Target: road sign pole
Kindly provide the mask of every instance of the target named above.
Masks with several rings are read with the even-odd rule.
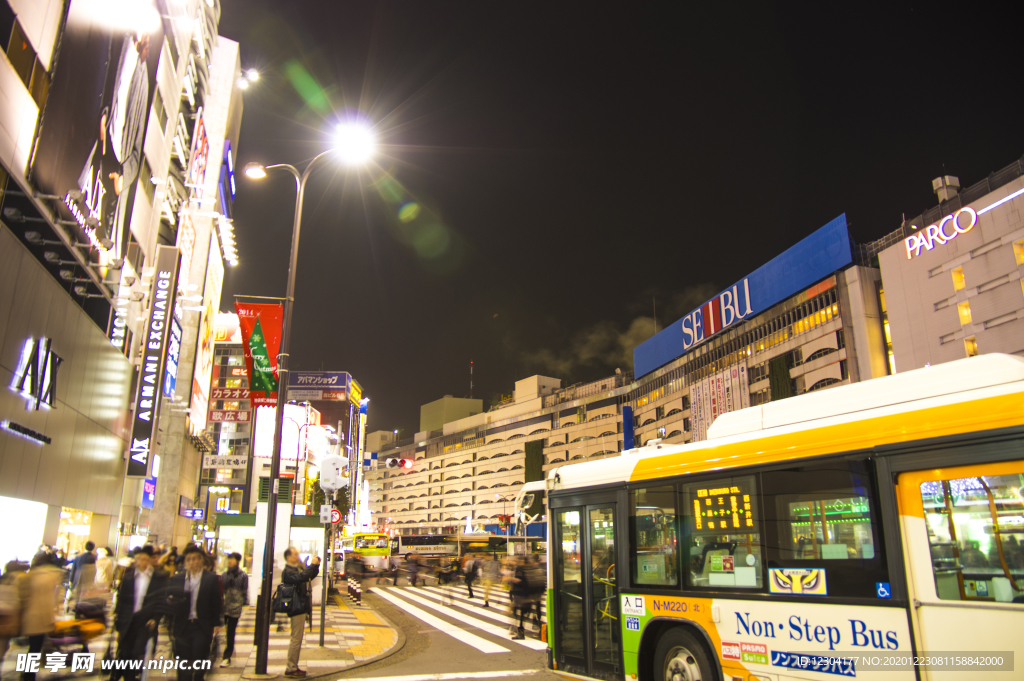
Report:
[[[325,566],[321,576],[322,582],[322,590],[320,614],[320,629],[319,646],[324,648],[325,642],[325,616],[326,602],[328,591],[327,585],[328,579],[328,573],[332,566],[329,561]],[[324,557],[331,561],[331,556],[328,542],[330,541],[330,530],[333,523],[329,522],[324,527],[325,548]],[[325,497],[325,504],[329,506],[333,511],[333,492]]]

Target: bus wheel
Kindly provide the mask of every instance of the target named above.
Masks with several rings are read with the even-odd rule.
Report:
[[[713,681],[713,667],[709,659],[704,646],[693,634],[683,628],[672,628],[667,631],[658,642],[655,655],[655,670],[661,674],[655,678],[659,681]]]

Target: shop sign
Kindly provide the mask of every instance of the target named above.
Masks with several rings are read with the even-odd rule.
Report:
[[[204,455],[203,462],[203,468],[232,469],[243,469],[247,467],[248,456],[235,455],[209,455]]]
[[[181,347],[182,331],[181,325],[176,320],[172,318],[170,332],[168,340],[168,348],[165,369],[163,392],[165,396],[170,397],[174,395],[176,384],[176,378]]]
[[[26,410],[37,410],[42,406],[52,407],[56,392],[56,374],[63,360],[52,349],[52,340],[44,337],[37,339],[29,339],[24,346],[20,365],[11,388],[29,399]]]
[[[209,404],[208,393],[210,388],[214,357],[214,324],[217,314],[217,308],[221,298],[224,270],[216,237],[211,234],[204,288],[204,307],[199,325],[199,340],[195,359],[190,410],[190,427],[194,436],[205,430],[207,422],[205,418]]]
[[[143,330],[141,361],[137,392],[135,396],[128,464],[126,477],[144,478],[149,475],[151,463],[151,441],[155,433],[157,413],[161,394],[162,366],[166,358],[176,292],[176,278],[179,262],[179,250],[175,247],[160,245],[157,249],[150,301],[150,309],[146,325]]]
[[[213,388],[212,390],[211,399],[215,401],[222,400],[249,400],[249,390],[242,388]]]
[[[351,378],[347,372],[290,372],[289,377],[288,398],[296,400],[331,401],[344,401],[348,398]]]
[[[192,198],[199,199],[203,197],[209,153],[209,140],[205,126],[203,110],[201,106],[196,114],[193,136],[193,141],[188,168],[187,183],[191,191]]]
[[[235,422],[246,423],[250,422],[250,411],[220,410],[211,410],[209,413],[209,421],[214,423],[221,422]]]
[[[130,301],[128,297],[118,295],[114,298],[108,332],[108,338],[113,346],[121,350],[126,357],[130,354],[130,340],[132,335],[127,324]],[[125,279],[128,266],[126,265],[122,270],[119,292],[124,291],[131,291]]]
[[[964,207],[951,215],[945,216],[938,224],[933,224],[918,232],[912,234],[905,239],[905,244],[908,260],[920,255],[922,248],[931,251],[935,245],[943,245],[951,241],[959,235],[968,233],[977,223],[978,213],[969,207]]]
[[[7,431],[38,443],[48,445],[53,441],[47,436],[34,430],[20,424],[12,422],[8,420],[0,421],[0,429]]]
[[[795,245],[723,291],[702,305],[634,349],[635,377],[640,377],[680,357],[718,333],[758,314],[842,269],[853,262],[846,216],[842,214]]]

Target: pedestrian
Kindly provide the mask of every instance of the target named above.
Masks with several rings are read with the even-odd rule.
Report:
[[[117,660],[144,660],[147,642],[152,641],[155,650],[159,622],[163,614],[167,595],[167,573],[153,566],[153,548],[148,545],[134,549],[133,565],[125,569],[117,589],[117,599],[115,611],[115,628],[118,634]],[[127,681],[133,681],[137,676],[137,671],[126,667],[122,670],[113,670],[110,679],[114,681],[122,676]]]
[[[248,605],[248,578],[246,572],[240,568],[241,555],[236,552],[229,554],[227,559],[228,567],[222,576],[222,585],[224,597],[224,619],[226,630],[225,645],[221,667],[230,667],[234,648],[236,628],[243,608]]]
[[[159,564],[169,575],[173,577],[178,567],[178,557],[177,547],[170,547],[172,548],[160,557]]]
[[[95,567],[96,572],[94,582],[94,588],[108,593],[113,579],[114,564],[113,557],[113,551],[109,548],[97,549],[97,557]]]
[[[220,581],[216,574],[206,570],[206,553],[196,545],[188,545],[183,552],[183,568],[169,582],[169,613],[172,619],[173,647],[175,656],[189,663],[178,668],[177,681],[203,681],[206,671],[199,662],[210,658],[213,641],[222,628],[223,604]]]
[[[476,558],[473,554],[470,554],[464,564],[464,577],[468,592],[468,596],[470,599],[474,599],[473,588],[473,584],[477,578],[479,569]]]
[[[528,610],[531,594],[525,562],[517,557],[513,575],[510,579],[511,587],[510,593],[514,618],[518,611],[518,625],[516,633],[512,638],[516,640],[521,640],[525,638],[524,619]]]
[[[83,553],[79,554],[72,562],[70,580],[74,602],[77,604],[82,598],[84,593],[92,588],[95,581],[97,556],[95,550],[95,543],[88,540],[85,544]]]
[[[490,556],[483,561],[480,572],[484,590],[484,602],[483,607],[489,607],[489,599],[491,591],[495,583],[501,581],[501,565],[499,561],[492,556]]]
[[[10,639],[19,635],[20,631],[22,603],[21,593],[23,589],[21,582],[28,568],[28,564],[14,560],[7,563],[2,577],[0,577],[0,669],[2,669],[2,663],[9,646]]]
[[[52,564],[49,556],[43,552],[34,555],[29,572],[18,582],[21,586],[21,635],[28,638],[28,654],[41,653],[47,634],[53,631],[56,620],[55,611],[60,601],[58,588],[63,580],[63,571]],[[22,673],[22,681],[34,681],[36,673],[27,671]]]
[[[533,611],[535,628],[539,631],[541,626],[541,615],[540,602],[546,590],[546,574],[542,568],[535,554],[530,554],[526,557],[525,566],[527,601],[527,618],[531,610]]]
[[[315,555],[307,568],[300,562],[298,549],[288,548],[284,554],[286,565],[282,572],[281,580],[283,584],[290,584],[295,586],[295,597],[303,606],[304,612],[290,617],[291,623],[291,634],[285,676],[301,678],[307,676],[307,672],[298,667],[299,658],[304,632],[306,618],[312,614],[312,604],[310,582],[319,574],[320,558]]]
[[[419,567],[419,559],[418,555],[414,553],[407,554],[407,566],[409,574],[410,585],[415,587],[417,582]]]

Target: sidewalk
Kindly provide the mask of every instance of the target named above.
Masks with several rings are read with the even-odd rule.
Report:
[[[343,597],[336,596],[328,600],[325,622],[325,643],[323,648],[319,647],[320,613],[318,605],[314,607],[312,632],[307,621],[299,665],[311,678],[335,673],[376,660],[397,651],[404,640],[403,636],[370,607],[350,605]],[[204,677],[209,681],[242,681],[244,677],[255,674],[256,651],[253,642],[255,630],[255,606],[243,609],[236,633],[235,649],[231,667],[221,668],[218,658]],[[271,626],[269,637],[268,674],[281,676],[283,681],[290,635],[290,621],[281,614]],[[89,650],[96,654],[96,672],[89,674],[81,672],[70,673],[66,668],[56,673],[41,669],[37,676],[38,681],[61,678],[99,678],[99,660],[105,654],[108,637],[104,636],[90,644]],[[12,645],[5,658],[0,673],[3,681],[18,679],[21,674],[15,671],[17,654],[26,652],[25,646]],[[173,658],[166,628],[162,625],[155,657]],[[150,681],[162,679],[173,680],[175,672],[171,670],[164,674],[154,670],[149,673]],[[221,634],[219,652],[223,653],[223,633]]]

